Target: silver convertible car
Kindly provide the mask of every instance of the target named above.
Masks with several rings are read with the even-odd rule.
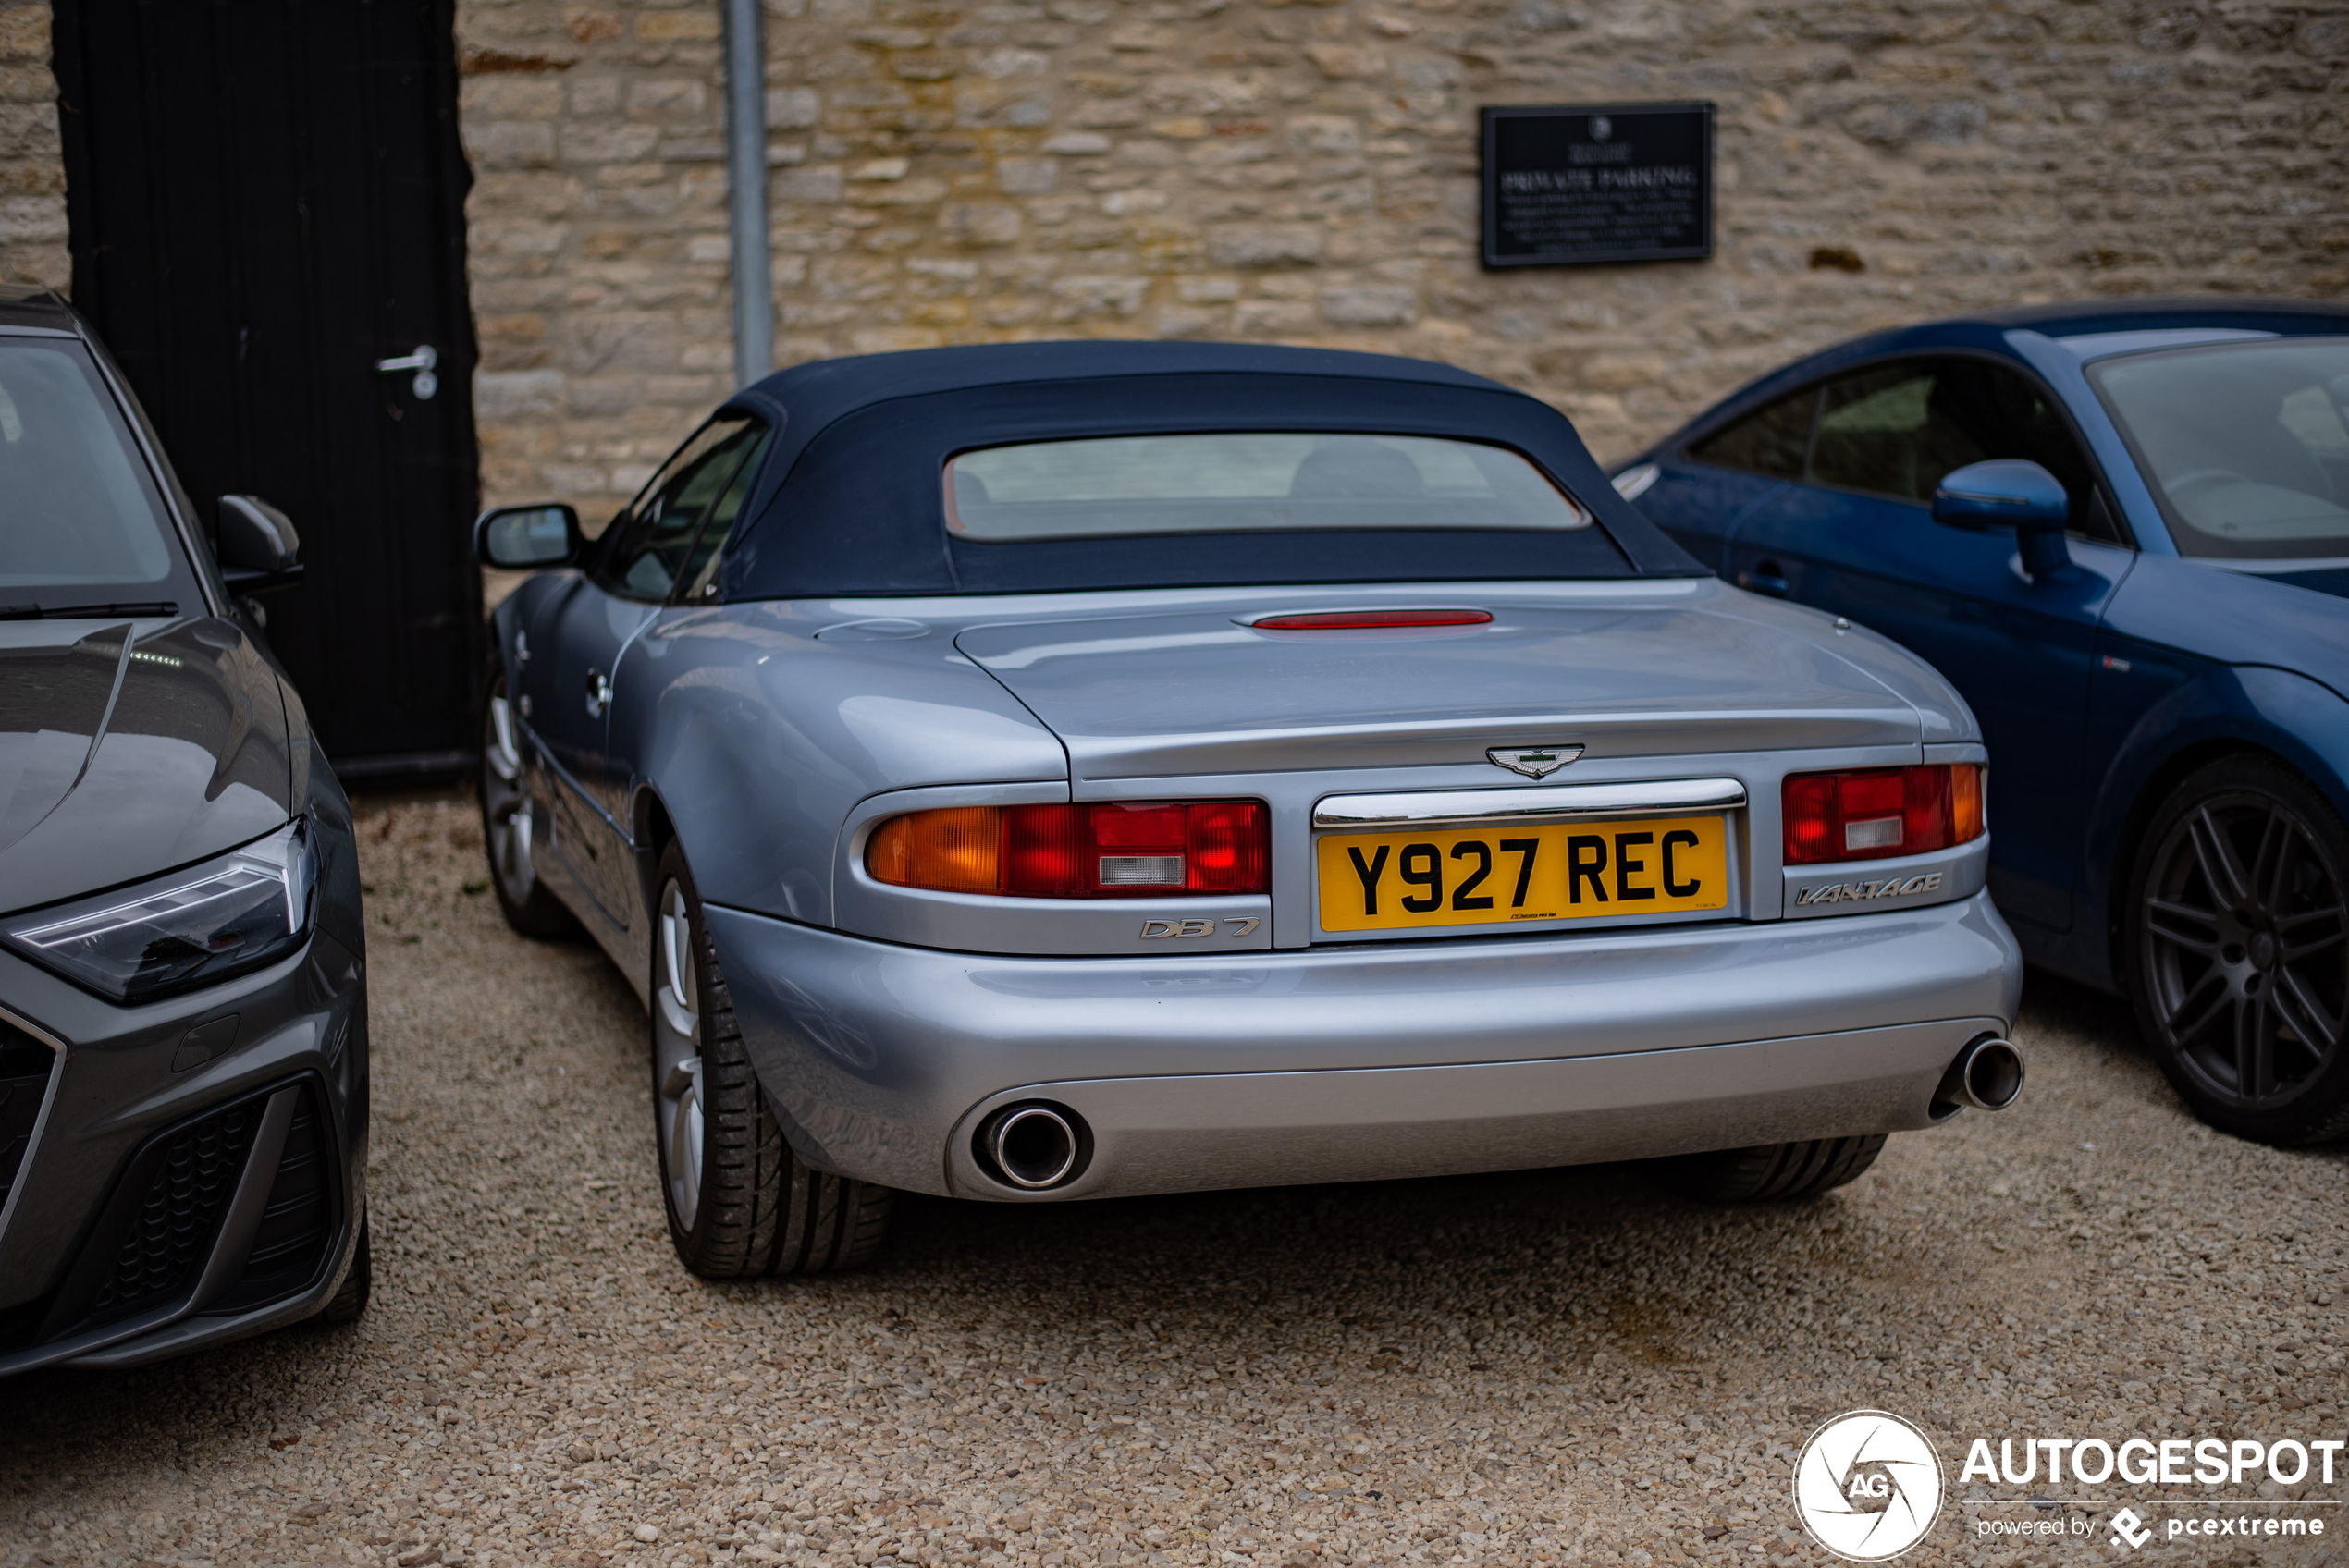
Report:
[[[842,1268],[879,1247],[893,1190],[1031,1202],[1656,1158],[1685,1190],[1716,1199],[1802,1196],[1851,1180],[1891,1133],[2014,1099],[2019,950],[1986,896],[1986,753],[1965,703],[1923,662],[1858,627],[1717,582],[1617,495],[1558,412],[1505,386],[1430,362],[1314,349],[1090,342],[927,350],[804,364],[730,398],[592,544],[564,506],[498,508],[478,526],[486,564],[539,570],[499,606],[485,704],[483,804],[497,895],[518,930],[549,937],[584,925],[647,1000],[658,1166],[680,1256],[713,1278]]]

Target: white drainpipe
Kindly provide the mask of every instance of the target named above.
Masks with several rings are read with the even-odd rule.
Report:
[[[743,386],[766,376],[773,369],[773,300],[768,207],[768,166],[761,0],[722,0],[724,24],[734,384]]]

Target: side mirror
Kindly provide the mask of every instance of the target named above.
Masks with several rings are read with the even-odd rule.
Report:
[[[248,495],[228,495],[219,497],[216,509],[216,545],[225,581],[238,593],[250,594],[289,586],[301,580],[301,569],[297,559],[300,544],[297,531],[286,514],[259,497]]]
[[[575,510],[567,504],[543,503],[491,508],[477,520],[474,537],[475,553],[481,564],[503,570],[533,570],[570,563],[577,557],[584,540]]]
[[[228,495],[218,498],[216,520],[219,557],[225,567],[264,572],[283,571],[295,566],[299,546],[298,533],[286,514],[258,497],[247,495]]]
[[[2035,578],[2070,564],[2065,533],[2070,513],[2070,500],[2062,485],[2041,464],[2023,459],[1994,459],[1963,466],[1944,476],[1935,494],[1931,512],[1937,522],[1969,529],[2014,527],[2025,570]]]

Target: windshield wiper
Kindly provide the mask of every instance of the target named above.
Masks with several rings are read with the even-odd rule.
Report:
[[[178,608],[176,602],[129,602],[48,607],[31,604],[0,606],[0,620],[23,620],[47,619],[100,619],[117,617],[176,617]]]

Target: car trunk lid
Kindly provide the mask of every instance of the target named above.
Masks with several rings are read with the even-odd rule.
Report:
[[[983,625],[961,631],[956,645],[1031,709],[1067,746],[1075,780],[1241,774],[1324,768],[1441,766],[1484,761],[1487,748],[1575,744],[1589,757],[1685,755],[1794,748],[1918,744],[1921,719],[1911,704],[1853,663],[1791,631],[1682,601],[1492,604],[1490,623],[1338,631],[1271,631],[1247,623],[1290,607],[1269,596],[1258,606]]]

